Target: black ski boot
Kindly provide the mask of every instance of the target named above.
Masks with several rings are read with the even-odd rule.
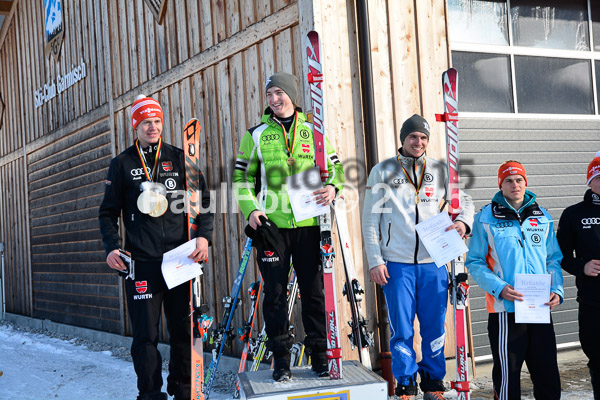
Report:
[[[273,379],[278,382],[281,382],[290,380],[292,376],[290,369],[290,365],[291,357],[289,351],[288,353],[278,357],[274,356],[274,364]]]
[[[316,373],[318,377],[328,377],[329,375],[328,359],[327,358],[326,352],[314,352],[314,350],[311,354],[311,367],[312,371]]]

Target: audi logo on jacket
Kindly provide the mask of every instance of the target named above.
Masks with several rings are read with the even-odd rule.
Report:
[[[600,196],[589,190],[585,193],[583,201],[564,209],[560,219],[557,234],[558,241],[564,256],[561,264],[563,269],[576,277],[576,285],[578,289],[578,302],[600,306],[600,277],[591,277],[583,274],[584,264],[593,259],[600,260]]]

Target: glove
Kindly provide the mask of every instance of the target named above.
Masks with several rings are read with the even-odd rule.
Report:
[[[258,248],[258,247],[269,250],[276,251],[279,256],[283,256],[283,249],[285,248],[282,237],[276,224],[269,220],[263,216],[259,217],[262,225],[258,226],[256,230],[252,229],[249,224],[245,228],[246,235],[253,240],[252,246]]]

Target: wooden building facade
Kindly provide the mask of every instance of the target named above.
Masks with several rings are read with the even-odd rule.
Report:
[[[96,218],[110,159],[134,143],[129,107],[141,92],[159,100],[164,110],[164,140],[180,147],[182,126],[191,117],[199,118],[202,128],[202,168],[217,201],[213,244],[203,280],[205,300],[218,320],[222,312],[221,298],[227,295],[240,259],[244,224],[231,193],[231,179],[238,143],[246,129],[257,124],[265,105],[264,86],[266,77],[279,70],[297,74],[304,92],[298,103],[304,109],[309,108],[303,40],[306,33],[315,27],[322,32],[326,85],[328,131],[342,162],[346,163],[348,214],[358,272],[368,288],[364,306],[368,316],[376,315],[373,287],[363,266],[360,226],[360,202],[366,177],[356,9],[352,1],[234,0],[95,1],[61,0],[63,39],[55,55],[47,48],[44,2],[15,0],[0,33],[0,94],[4,100],[4,114],[0,131],[0,239],[5,244],[7,312],[122,334],[129,334],[121,280],[106,265]],[[391,156],[399,146],[397,133],[405,115],[425,111],[431,114],[437,109],[439,96],[421,96],[431,92],[440,93],[439,76],[448,64],[443,1],[382,1],[369,4],[376,114],[380,157]],[[339,295],[345,337],[349,311]],[[256,266],[246,274],[245,287],[256,279]],[[242,325],[247,309],[236,315],[236,325]],[[376,318],[370,317],[370,328],[376,331]],[[302,333],[301,320],[295,317],[297,330]],[[344,343],[345,352],[350,355],[349,344]],[[337,283],[341,291],[341,271]],[[418,64],[415,57],[428,61]]]
[[[310,110],[303,40],[307,32],[316,28],[322,35],[326,84],[326,128],[344,166],[348,183],[344,193],[350,208],[348,215],[357,271],[367,289],[363,305],[372,331],[377,331],[375,291],[365,267],[360,224],[370,136],[375,135],[376,149],[372,162],[393,156],[400,145],[398,135],[402,122],[415,112],[427,117],[433,127],[428,155],[445,158],[443,126],[435,123],[435,113],[442,110],[441,75],[451,64],[453,47],[449,41],[448,0],[142,0],[61,0],[62,44],[46,49],[46,5],[57,1],[15,0],[0,30],[0,136],[0,240],[5,246],[7,312],[116,333],[129,334],[122,282],[106,265],[97,220],[109,160],[133,144],[134,137],[130,122],[130,106],[139,94],[151,95],[161,103],[165,114],[163,140],[180,147],[182,127],[189,118],[199,118],[202,128],[202,169],[215,195],[216,213],[213,244],[203,280],[205,300],[217,321],[222,314],[221,298],[228,294],[240,258],[245,223],[231,194],[231,180],[236,152],[244,131],[258,123],[265,104],[264,87],[267,76],[283,70],[298,75],[303,92],[298,105]],[[466,147],[472,167],[510,158],[512,148],[499,146],[487,135],[488,129],[498,129],[502,139],[529,142],[519,134],[538,125],[493,116],[493,122],[473,112],[465,119]],[[483,297],[472,303],[482,352],[486,353]],[[480,206],[494,187],[493,179],[483,179],[470,185]],[[592,119],[584,123],[590,143],[576,147],[581,163],[586,158],[587,144],[599,145],[594,133],[599,121]],[[338,296],[344,339],[350,314],[343,297]],[[553,157],[550,151],[534,159],[541,174]],[[255,266],[246,273],[244,288],[257,279]],[[240,327],[248,312],[244,296],[243,311],[236,315],[235,324]],[[340,260],[336,260],[338,293],[343,282]],[[357,358],[346,339],[342,345],[347,358]],[[366,28],[370,42],[368,50],[359,35]],[[556,219],[567,203],[560,202],[553,211]],[[576,311],[572,308],[565,321],[576,321]],[[372,67],[366,72],[363,62],[368,53]],[[364,113],[370,95],[374,113]],[[301,338],[301,319],[295,316],[295,325]],[[543,141],[554,137],[550,132],[535,139]],[[365,81],[371,81],[371,91],[365,88]],[[493,177],[492,165],[484,170]]]

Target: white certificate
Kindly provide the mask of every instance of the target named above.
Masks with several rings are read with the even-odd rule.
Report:
[[[421,241],[431,256],[438,267],[442,266],[469,251],[461,237],[455,229],[446,231],[447,228],[452,225],[452,221],[447,213],[442,212],[420,223],[415,226]]]
[[[163,254],[163,259],[161,268],[164,279],[169,289],[171,289],[200,275],[202,275],[202,269],[200,265],[188,256],[193,253],[196,247],[196,239],[193,239]]]
[[[549,302],[551,283],[551,274],[515,274],[515,282],[514,289],[523,295],[523,301],[515,301],[515,323],[550,323],[550,307],[544,304]]]
[[[323,186],[320,175],[320,169],[316,167],[300,173],[287,177],[286,182],[288,195],[293,213],[296,221],[301,221],[324,214],[329,211],[329,206],[321,205],[317,204],[315,196],[312,194],[317,190],[323,188]]]

